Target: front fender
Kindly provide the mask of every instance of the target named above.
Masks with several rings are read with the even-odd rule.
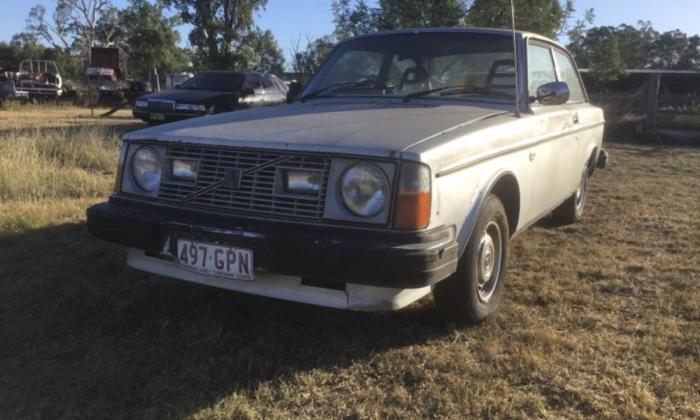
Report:
[[[490,176],[483,178],[477,187],[475,192],[472,197],[472,201],[468,204],[468,209],[461,227],[457,233],[457,241],[459,245],[459,252],[460,258],[464,251],[470,238],[484,202],[487,196],[495,187],[499,180],[508,175],[513,176],[517,183],[517,178],[513,172],[505,168],[501,168]],[[513,226],[511,231],[515,230],[516,226]]]

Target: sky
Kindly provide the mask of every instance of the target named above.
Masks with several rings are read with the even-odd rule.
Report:
[[[641,19],[651,21],[655,30],[664,31],[678,29],[691,35],[700,34],[700,0],[574,0],[578,16],[582,16],[585,9],[595,8],[596,18],[593,25],[618,25],[622,23],[634,24]],[[263,29],[270,29],[275,35],[281,48],[288,54],[294,42],[300,39],[304,45],[307,38],[315,38],[332,32],[333,26],[330,0],[268,0],[267,8],[257,12],[256,23]],[[55,7],[55,0],[0,0],[0,41],[9,41],[14,34],[23,31],[25,27],[25,20],[32,6],[41,3],[50,11]],[[186,41],[189,28],[184,26],[179,28],[182,33],[182,39]],[[127,4],[127,0],[112,0],[116,6],[121,7]]]

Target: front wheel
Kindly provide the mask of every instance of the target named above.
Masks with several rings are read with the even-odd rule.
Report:
[[[497,196],[490,194],[486,198],[482,206],[473,231],[466,248],[459,262],[457,272],[434,287],[433,294],[437,309],[445,320],[461,324],[474,324],[484,321],[496,311],[500,303],[504,284],[508,257],[509,229],[506,213],[502,203]]]

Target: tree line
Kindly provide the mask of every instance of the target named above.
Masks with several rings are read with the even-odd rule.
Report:
[[[510,0],[378,0],[370,4],[367,0],[331,0],[334,31],[315,39],[298,40],[290,46],[291,63],[286,64],[283,51],[272,32],[257,27],[254,16],[267,5],[267,0],[129,0],[124,8],[116,8],[110,0],[58,0],[53,11],[40,4],[30,10],[25,31],[15,35],[10,42],[0,42],[0,65],[15,65],[25,58],[54,59],[67,77],[81,80],[91,46],[120,47],[124,60],[124,71],[131,79],[145,79],[154,66],[162,73],[211,69],[240,69],[280,73],[286,68],[299,73],[309,74],[315,71],[335,44],[350,37],[376,31],[420,27],[511,27]],[[700,37],[688,35],[680,31],[658,32],[646,21],[636,25],[594,26],[594,10],[587,10],[582,19],[573,22],[575,0],[515,0],[516,28],[533,32],[557,39],[568,39],[568,46],[575,56],[580,67],[588,67],[602,80],[616,79],[628,69],[649,68],[700,69]],[[187,37],[190,46],[183,49],[177,26],[188,23],[192,28]]]

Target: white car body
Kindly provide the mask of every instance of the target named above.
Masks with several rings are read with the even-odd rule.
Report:
[[[425,231],[447,227],[460,255],[464,252],[485,198],[497,185],[515,186],[515,192],[503,199],[510,226],[510,236],[516,235],[551,212],[574,194],[580,184],[582,170],[592,174],[601,154],[604,125],[603,112],[586,101],[548,106],[531,103],[527,97],[527,45],[533,41],[565,52],[554,42],[533,34],[516,32],[518,81],[520,87],[519,104],[511,103],[456,100],[451,98],[416,98],[406,102],[400,99],[334,98],[211,116],[140,130],[124,136],[125,144],[138,144],[145,141],[157,144],[185,144],[296,152],[420,162],[430,168],[432,189],[430,219]],[[300,277],[258,271],[254,282],[238,281],[184,270],[175,262],[155,258],[142,250],[131,248],[128,254],[128,262],[132,267],[166,276],[254,294],[339,308],[362,310],[391,310],[405,306],[429,293],[435,285],[413,288],[364,285],[346,282],[344,290],[304,285]],[[513,34],[507,30],[438,30],[454,31]],[[162,251],[166,254],[169,244],[165,244]],[[125,151],[121,160],[128,159]]]

